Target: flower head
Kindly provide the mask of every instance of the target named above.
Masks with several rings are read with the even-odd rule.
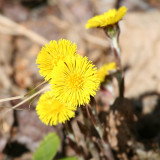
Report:
[[[115,62],[111,62],[113,63],[106,64],[101,67],[98,71],[98,78],[99,78],[101,83],[104,82],[106,76],[109,75],[109,71],[114,70],[116,69],[116,65]]]
[[[38,103],[36,107],[36,110],[40,120],[45,124],[48,125],[57,125],[59,123],[64,123],[68,120],[75,116],[75,112],[74,112],[76,108],[75,107],[64,104],[55,99],[55,98],[52,91],[48,91],[41,95],[41,97],[39,99]]]
[[[47,80],[51,79],[51,74],[54,67],[57,66],[60,61],[64,61],[67,56],[75,55],[76,53],[77,47],[75,43],[72,44],[72,42],[68,40],[62,39],[58,41],[58,44],[56,40],[50,41],[50,43],[45,45],[45,47],[42,47],[42,48],[38,55],[36,62],[36,64],[38,64],[39,71],[41,76],[42,76]]]
[[[99,80],[97,76],[97,70],[94,66],[91,61],[88,61],[87,57],[83,57],[79,55],[75,56],[71,56],[67,58],[65,62],[61,62],[55,69],[54,67],[53,73],[54,75],[51,81],[52,86],[50,87],[53,89],[55,96],[59,101],[72,105],[72,106],[83,105],[86,103],[89,103],[90,99],[90,96],[94,96],[99,86]]]
[[[127,8],[123,6],[117,10],[116,9],[112,9],[107,12],[106,11],[103,15],[99,15],[95,16],[88,20],[87,24],[86,25],[87,30],[89,28],[104,27],[115,24],[121,20],[127,11]]]

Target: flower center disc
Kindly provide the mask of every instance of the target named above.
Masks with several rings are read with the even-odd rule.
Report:
[[[82,76],[81,76],[77,74],[73,74],[69,76],[67,82],[68,87],[71,89],[80,89],[82,87],[83,83]]]

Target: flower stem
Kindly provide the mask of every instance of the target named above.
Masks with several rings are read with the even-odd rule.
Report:
[[[115,24],[115,25],[107,27],[108,28],[104,28],[105,34],[106,32],[107,38],[108,38],[111,45],[112,50],[114,54],[116,64],[118,72],[117,72],[116,76],[118,83],[119,91],[119,95],[120,97],[124,97],[124,75],[121,64],[120,52],[119,41],[120,29],[118,24]]]
[[[113,37],[111,43],[112,48],[114,55],[117,68],[120,68],[118,69],[122,70],[121,64],[120,51],[119,45],[118,42],[118,37]]]
[[[103,131],[104,131],[103,127],[100,122],[98,116],[96,109],[96,102],[94,98],[95,97],[91,97],[90,106],[91,104],[91,109],[95,119],[96,123],[97,124],[93,123],[96,129],[100,136],[100,139],[98,143],[99,144],[103,154],[106,158],[107,160],[108,158],[108,154],[105,153],[109,153],[110,157],[111,160],[113,159],[113,157],[110,149],[108,144],[105,142],[104,143],[103,136]]]
[[[124,75],[121,64],[120,51],[119,45],[118,41],[119,37],[113,37],[112,42],[112,49],[114,53],[115,60],[118,70],[117,75],[116,73],[117,82],[118,80],[119,93],[119,97],[124,97]]]
[[[76,136],[75,135],[72,127],[71,122],[66,122],[64,126],[64,127],[66,130],[66,135],[69,141],[69,144],[71,147],[77,154],[79,160],[86,160],[86,156],[82,149],[81,150],[81,146],[79,146],[77,140],[76,141]]]

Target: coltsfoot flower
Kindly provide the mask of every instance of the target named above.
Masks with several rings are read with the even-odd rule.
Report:
[[[98,71],[98,78],[99,78],[101,83],[104,82],[106,76],[109,75],[109,71],[115,70],[116,69],[116,65],[115,62],[110,62],[112,63],[104,64]]]
[[[110,9],[107,13],[106,11],[103,15],[99,15],[95,16],[88,20],[87,24],[86,25],[87,30],[89,28],[104,27],[115,24],[121,20],[124,16],[127,11],[127,8],[124,6],[123,6],[121,7],[117,10],[115,9]]]
[[[97,76],[97,70],[90,60],[89,62],[87,58],[88,57],[83,57],[79,55],[75,56],[71,56],[67,58],[65,62],[61,62],[57,67],[53,69],[53,75],[54,75],[51,81],[49,82],[52,84],[51,88],[54,92],[56,98],[60,101],[64,103],[71,104],[69,105],[76,106],[81,105],[88,104],[90,100],[90,96],[94,96],[99,87],[99,80]]]
[[[71,41],[63,39],[62,39],[58,41],[58,44],[56,40],[50,41],[50,43],[45,45],[45,47],[42,47],[42,48],[38,55],[36,62],[36,64],[38,64],[39,71],[41,76],[42,76],[46,79],[44,80],[48,80],[52,78],[51,75],[53,68],[58,65],[58,64],[61,60],[64,61],[67,56],[71,56],[76,54],[77,47],[76,44],[71,42]]]
[[[75,107],[64,104],[55,99],[55,98],[52,91],[48,91],[41,95],[41,97],[39,99],[38,103],[36,107],[36,110],[40,120],[45,124],[48,125],[57,125],[59,123],[64,123],[69,120],[73,117],[75,116],[75,112],[76,108]]]

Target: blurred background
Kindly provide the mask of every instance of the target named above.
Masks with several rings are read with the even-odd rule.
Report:
[[[78,47],[78,53],[89,58],[99,67],[105,63],[114,61],[110,46],[102,29],[93,29],[85,30],[85,24],[88,19],[97,14],[101,14],[109,9],[125,5],[129,10],[124,18],[120,23],[121,33],[120,38],[120,42],[122,65],[125,72],[125,96],[133,99],[137,107],[141,107],[141,103],[143,103],[143,114],[150,114],[154,109],[160,98],[160,17],[160,0],[0,0],[0,88],[0,98],[5,98],[15,96],[24,95],[44,80],[39,74],[35,61],[38,54],[42,46],[52,40],[58,40],[62,38],[68,39],[76,43]],[[35,149],[46,134],[51,131],[57,132],[62,139],[62,126],[53,127],[45,126],[38,118],[35,111],[36,101],[27,103],[20,108],[24,109],[11,111],[4,115],[4,112],[10,107],[21,101],[15,100],[16,101],[0,103],[0,159],[13,160],[30,160]],[[67,155],[73,155],[75,154],[71,149],[67,149]],[[160,127],[159,122],[157,127]],[[29,110],[29,105],[31,106]]]

